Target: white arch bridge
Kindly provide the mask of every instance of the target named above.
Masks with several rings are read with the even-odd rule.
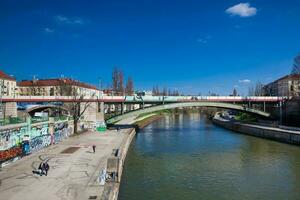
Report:
[[[127,113],[115,116],[107,120],[107,123],[110,124],[114,123],[120,120],[140,115],[140,114],[149,113],[162,110],[178,108],[191,107],[214,107],[219,108],[230,109],[249,113],[264,117],[270,117],[270,113],[263,111],[262,111],[255,109],[250,108],[243,105],[233,104],[234,103],[214,102],[206,102],[197,101],[193,102],[186,102],[174,103],[159,105],[144,108],[137,110],[131,111]]]

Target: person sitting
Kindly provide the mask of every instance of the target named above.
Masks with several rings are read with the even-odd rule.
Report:
[[[44,167],[43,167],[45,171],[45,175],[47,176],[49,169],[50,168],[48,163],[46,161],[44,164]]]
[[[39,171],[40,176],[42,176],[44,173],[44,164],[42,161],[39,165],[38,169]]]

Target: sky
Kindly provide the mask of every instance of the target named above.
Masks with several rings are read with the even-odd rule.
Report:
[[[249,1],[215,0],[116,0],[109,1],[82,0],[42,0],[0,0],[0,69],[20,80],[36,78],[41,79],[45,78],[68,77],[97,85],[100,79],[103,87],[110,85],[112,70],[116,67],[123,70],[125,77],[132,76],[136,89],[151,90],[153,85],[175,89],[185,94],[199,94],[206,95],[211,92],[221,95],[228,95],[235,87],[241,95],[247,95],[248,87],[258,82],[267,83],[289,73],[292,67],[293,59],[300,51],[300,0],[253,0]]]

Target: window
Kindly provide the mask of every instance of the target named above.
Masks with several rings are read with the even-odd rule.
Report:
[[[54,96],[54,88],[50,88],[50,96]]]

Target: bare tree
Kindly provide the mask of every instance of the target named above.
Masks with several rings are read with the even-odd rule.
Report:
[[[252,85],[248,87],[248,96],[255,96],[255,90],[253,86]]]
[[[131,77],[128,77],[128,79],[126,83],[126,86],[125,91],[126,95],[133,95],[134,93],[134,86],[133,81]]]
[[[65,79],[60,79],[59,82],[59,91],[58,91],[61,96],[71,96],[73,95],[73,91],[74,89],[70,81],[71,80]]]
[[[153,86],[152,91],[152,95],[154,96],[158,95],[156,94],[156,90],[155,86]]]
[[[255,93],[254,91],[255,96],[263,96],[263,84],[259,82],[257,82],[255,86]]]
[[[167,96],[168,92],[167,93],[167,88],[165,87],[164,86],[162,94],[163,96]]]
[[[72,109],[71,113],[73,117],[74,123],[74,132],[76,135],[78,131],[77,126],[78,128],[78,123],[82,116],[90,105],[92,103],[84,100],[84,95],[82,94],[78,94],[76,90],[73,90],[73,102],[71,104]],[[96,95],[94,94],[90,97],[94,97]]]
[[[118,73],[118,69],[115,67],[112,73],[112,90],[115,92],[117,92],[118,88],[119,77]]]
[[[160,94],[158,86],[156,85],[157,86],[153,86],[152,93],[153,96],[159,96]]]
[[[124,91],[124,77],[123,72],[116,67],[115,67],[112,73],[112,89],[115,93],[119,95],[123,95]]]
[[[124,76],[122,71],[120,69],[118,72],[118,85],[117,92],[122,95],[124,95]]]
[[[238,94],[236,88],[234,88],[233,91],[232,96],[238,96]]]
[[[261,82],[257,82],[254,87],[253,85],[249,86],[248,91],[248,96],[263,96],[263,84]]]
[[[300,54],[294,58],[294,62],[293,67],[291,73],[292,74],[300,74]]]

